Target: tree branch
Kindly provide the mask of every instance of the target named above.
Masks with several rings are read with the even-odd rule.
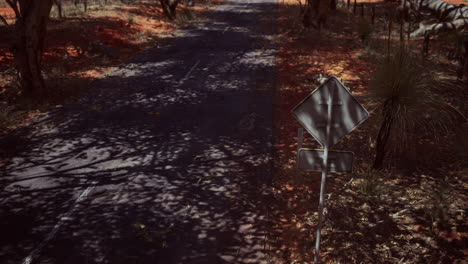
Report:
[[[18,18],[21,16],[17,5],[17,0],[5,0],[7,3],[13,10],[17,19]]]
[[[1,15],[0,16],[0,21],[3,22],[7,27],[9,25],[5,18]]]
[[[411,37],[418,37],[424,35],[425,32],[428,31],[432,33],[436,33],[438,32],[452,30],[456,30],[462,28],[466,25],[466,23],[465,19],[458,19],[451,22],[448,22],[436,23],[425,26],[420,26],[418,29],[411,33]]]
[[[422,26],[411,34],[411,37],[416,37],[424,35],[425,32],[428,31],[435,33],[446,30],[456,30],[464,27],[468,25],[468,7],[461,5],[455,5],[447,3],[441,0],[406,0],[406,6],[412,10],[419,14],[423,11],[429,11],[432,15],[432,17],[437,19],[437,22],[426,26]]]

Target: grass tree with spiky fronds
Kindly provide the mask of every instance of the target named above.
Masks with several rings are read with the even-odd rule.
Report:
[[[383,168],[385,158],[390,150],[397,150],[402,151],[415,141],[415,135],[436,136],[441,132],[445,135],[451,130],[455,128],[464,117],[455,109],[431,91],[431,87],[437,84],[432,71],[421,62],[423,61],[402,49],[389,55],[383,60],[379,69],[374,75],[370,87],[382,103],[382,119],[376,140],[376,154],[373,166],[374,170]]]

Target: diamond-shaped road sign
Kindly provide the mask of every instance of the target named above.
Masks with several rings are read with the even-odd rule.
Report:
[[[298,169],[310,171],[322,171],[323,162],[324,154],[324,150],[309,149],[305,148],[300,148],[298,154]],[[344,151],[330,151],[328,158],[328,168],[330,172],[352,172],[353,156],[354,156],[352,152]]]
[[[368,117],[368,113],[357,101],[346,87],[335,77],[331,77],[323,84],[314,91],[293,109],[292,113],[301,124],[322,146],[330,148],[334,145],[344,136],[350,132]],[[331,118],[328,121],[328,104],[332,102]],[[330,121],[330,132],[327,138],[327,125]]]

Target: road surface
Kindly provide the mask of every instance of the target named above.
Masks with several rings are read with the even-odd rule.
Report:
[[[0,169],[0,263],[164,263],[270,263],[267,245],[269,186],[271,179],[272,99],[274,91],[276,3],[272,0],[226,0],[222,6],[208,12],[209,22],[194,24],[177,32],[160,46],[146,51],[125,65],[96,82],[91,91],[78,102],[60,107],[0,140],[3,158],[10,158],[12,163]]]

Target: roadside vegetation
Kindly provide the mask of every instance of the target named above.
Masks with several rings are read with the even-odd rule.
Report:
[[[353,94],[370,112],[369,118],[332,149],[353,151],[355,155],[353,174],[332,174],[327,181],[327,202],[320,254],[322,263],[464,263],[468,238],[466,219],[467,198],[466,185],[468,176],[467,143],[468,90],[466,69],[467,61],[466,39],[463,34],[464,25],[442,29],[440,24],[457,18],[446,17],[440,22],[435,11],[404,8],[404,4],[414,1],[337,1],[336,6],[319,4],[315,1],[283,0],[280,7],[279,26],[281,32],[278,80],[278,93],[275,105],[275,174],[274,193],[283,210],[275,212],[276,219],[270,239],[276,250],[274,257],[281,263],[313,263],[320,182],[320,173],[301,172],[299,178],[296,171],[297,129],[301,126],[290,114],[291,109],[330,76],[335,76],[343,81]],[[317,142],[306,134],[303,147],[320,148]],[[421,34],[419,24],[422,20],[428,31]]]
[[[89,87],[91,82],[95,80],[146,48],[162,45],[164,38],[171,37],[174,30],[181,26],[203,19],[203,12],[215,6],[219,1],[204,0],[198,1],[158,1],[90,0],[70,1],[66,0],[46,1],[38,1],[44,10],[29,10],[30,14],[50,14],[48,21],[43,26],[42,30],[20,32],[22,27],[16,22],[26,20],[20,11],[33,6],[27,4],[22,7],[21,2],[0,0],[0,78],[0,135],[26,122],[46,110],[78,97]],[[38,42],[27,47],[31,50],[21,50],[21,38],[21,34],[28,36],[22,39],[33,39]],[[163,10],[170,4],[173,12],[170,16]],[[30,60],[27,56],[37,57],[37,60]]]
[[[355,155],[353,174],[331,174],[327,183],[327,200],[321,247],[321,262],[327,263],[462,263],[467,259],[468,226],[466,222],[468,165],[468,38],[465,31],[468,8],[460,5],[464,2],[450,0],[455,6],[445,4],[440,0],[365,1],[279,0],[278,22],[280,34],[277,63],[277,88],[274,106],[274,201],[271,205],[272,228],[267,243],[273,251],[271,263],[313,263],[320,179],[320,173],[296,172],[297,132],[299,126],[290,113],[291,109],[330,76],[339,77],[370,113],[369,119],[341,141],[333,150],[353,151]],[[25,4],[34,1],[0,0],[0,128],[0,135],[5,134],[40,114],[77,98],[92,87],[91,83],[144,49],[165,45],[164,38],[171,37],[177,28],[203,18],[203,12],[221,1],[137,0],[34,0],[37,5]],[[303,147],[320,148],[310,135],[306,135]]]

